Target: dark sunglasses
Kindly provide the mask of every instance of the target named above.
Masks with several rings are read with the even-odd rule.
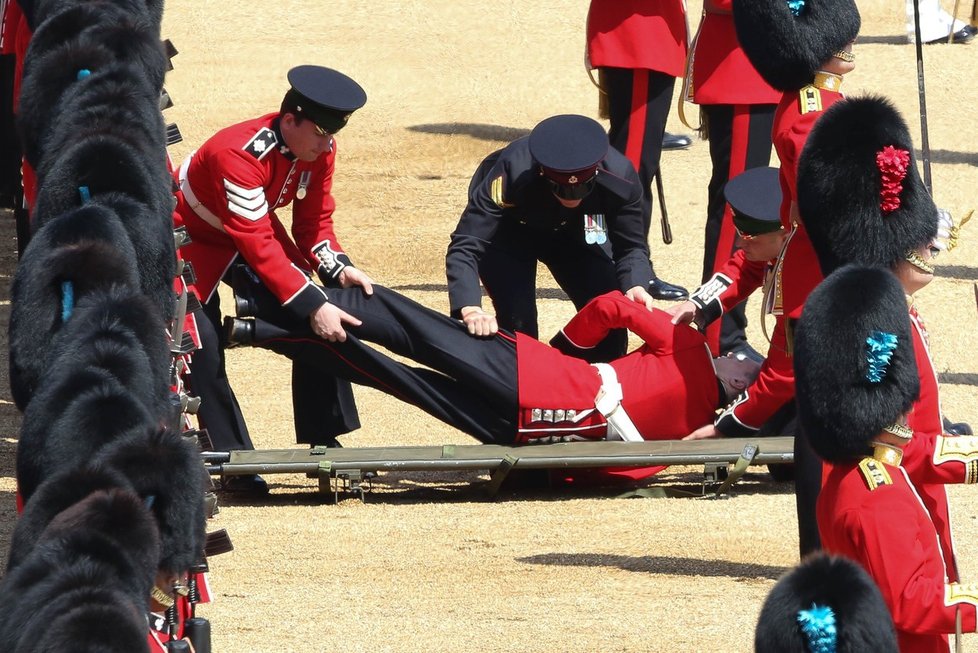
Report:
[[[552,180],[548,180],[551,190],[558,198],[566,200],[578,200],[582,199],[591,193],[594,189],[596,181],[596,176],[584,182],[576,184],[561,184]]]

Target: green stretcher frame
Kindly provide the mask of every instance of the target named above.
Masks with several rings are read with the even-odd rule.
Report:
[[[677,440],[633,442],[609,441],[577,442],[514,446],[476,444],[468,445],[375,447],[367,448],[327,448],[232,451],[228,453],[203,453],[208,470],[212,475],[229,476],[252,474],[268,475],[278,473],[303,474],[318,479],[321,492],[332,492],[337,500],[341,484],[345,490],[364,495],[362,482],[376,472],[486,470],[490,473],[489,494],[494,495],[512,469],[560,469],[670,465],[704,465],[704,483],[720,483],[717,494],[723,494],[752,465],[793,463],[794,438],[789,436],[760,438],[730,438],[690,441]]]

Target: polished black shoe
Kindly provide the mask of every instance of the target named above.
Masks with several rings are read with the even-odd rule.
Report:
[[[978,30],[970,25],[965,26],[951,35],[951,43],[956,43],[965,44],[971,42],[975,37]],[[933,44],[948,43],[948,36],[946,35],[942,37],[925,42],[927,44]]]
[[[943,430],[950,435],[963,436],[969,436],[973,435],[973,431],[969,424],[963,422],[959,423],[952,423],[946,416],[943,420]]]
[[[662,146],[662,150],[685,149],[691,146],[693,142],[691,137],[684,135],[678,135],[665,132],[663,137]]]
[[[654,278],[649,284],[648,290],[650,294],[654,299],[668,301],[681,301],[687,299],[689,295],[688,290],[683,287],[669,283],[658,278]]]
[[[260,476],[256,474],[248,474],[250,475],[228,476],[224,477],[221,484],[221,489],[226,492],[251,496],[263,496],[269,494],[269,489],[265,480]]]
[[[252,344],[254,340],[254,320],[225,316],[223,324],[228,347],[248,345]]]
[[[236,293],[234,294],[235,312],[236,317],[255,317],[258,311],[255,302],[249,298],[241,296]]]

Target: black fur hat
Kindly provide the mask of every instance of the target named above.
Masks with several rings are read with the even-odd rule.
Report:
[[[795,334],[794,363],[799,420],[816,453],[827,461],[843,461],[869,453],[871,440],[909,410],[919,393],[919,381],[911,336],[908,309],[902,287],[891,272],[883,268],[848,266],[831,273],[808,297]]]
[[[906,253],[930,242],[938,232],[938,211],[916,168],[909,129],[896,108],[885,98],[873,96],[846,100],[835,104],[816,122],[800,157],[798,177],[798,208],[825,275],[848,263],[893,267]]]
[[[733,0],[733,15],[739,42],[754,67],[771,86],[782,91],[796,90],[811,83],[818,68],[836,52],[855,39],[860,29],[860,16],[854,0]]]
[[[130,481],[139,495],[145,499],[152,497],[151,509],[159,525],[162,547],[160,570],[183,573],[203,557],[206,522],[204,499],[206,472],[197,448],[188,440],[179,434],[164,430],[157,430],[150,433],[138,433],[107,445],[95,459],[96,464],[116,469]]]
[[[879,588],[862,568],[846,558],[817,554],[807,559],[779,580],[768,595],[760,613],[755,634],[755,653],[811,653],[815,650],[832,650],[841,653],[867,653],[873,651],[898,651],[898,645],[893,623]],[[832,648],[819,649],[812,645],[827,629],[818,627],[830,624],[835,628],[834,636],[826,634],[835,644]]]
[[[160,549],[157,526],[143,500],[127,489],[94,492],[55,516],[39,537],[37,543],[24,560],[0,581],[0,651],[57,651],[137,651],[146,650],[145,622],[140,619],[148,607],[149,594],[156,572]],[[67,633],[83,628],[105,633],[105,646],[94,647],[90,635],[83,638],[79,646],[74,646]],[[104,623],[90,622],[89,618],[105,616],[116,613]]]
[[[15,271],[11,292],[12,304],[9,327],[9,379],[14,402],[23,411],[35,393],[47,368],[63,323],[64,281],[72,282],[73,298],[76,304],[87,295],[114,285],[124,286],[134,291],[139,290],[139,279],[135,276],[136,254],[125,228],[115,211],[90,204],[47,221],[32,237]],[[41,218],[35,214],[35,222]]]
[[[12,534],[6,572],[9,573],[27,557],[40,540],[40,535],[48,525],[57,515],[96,491],[118,489],[131,489],[129,483],[124,477],[113,470],[99,469],[84,466],[79,468],[71,468],[50,478],[40,485],[31,500],[26,502],[23,512],[16,523]]]

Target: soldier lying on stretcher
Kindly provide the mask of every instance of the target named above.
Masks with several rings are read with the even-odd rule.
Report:
[[[672,325],[669,314],[632,302],[617,291],[601,295],[585,306],[548,345],[523,334],[501,331],[491,338],[469,336],[463,323],[427,308],[391,290],[375,285],[371,297],[356,288],[329,290],[329,300],[347,314],[345,341],[329,342],[314,335],[308,323],[296,322],[282,311],[280,321],[227,318],[229,341],[266,348],[343,378],[381,390],[411,404],[483,442],[500,444],[589,439],[678,439],[714,419],[715,412],[747,387],[756,375],[760,365],[745,358],[729,357],[713,358],[701,333],[686,325]],[[607,364],[592,365],[574,356],[597,344],[614,328],[627,328],[645,341],[641,347]],[[233,283],[242,315],[261,305],[261,315],[274,315],[268,309],[273,299],[246,267],[235,270]],[[363,343],[375,343],[431,369],[407,366]]]

